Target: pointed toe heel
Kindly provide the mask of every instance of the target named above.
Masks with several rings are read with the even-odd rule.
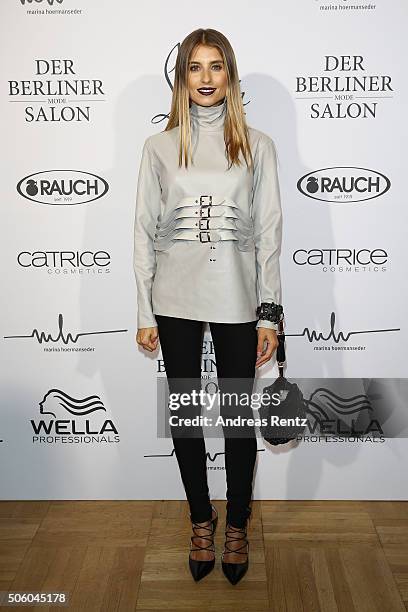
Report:
[[[241,580],[248,570],[249,564],[249,543],[247,539],[247,533],[246,528],[239,529],[235,528],[231,529],[231,526],[227,526],[225,533],[226,538],[224,546],[224,550],[221,556],[221,563],[223,572],[225,576],[232,585],[236,585]],[[224,556],[229,553],[237,553],[242,555],[246,555],[246,559],[242,562],[234,563],[224,561]],[[232,549],[227,545],[234,541],[243,541],[244,543],[236,549]],[[242,551],[243,548],[247,548],[245,552]],[[238,535],[241,537],[233,537]]]
[[[215,565],[215,548],[213,539],[216,529],[218,521],[218,514],[216,509],[212,504],[212,509],[216,514],[210,521],[208,525],[201,525],[198,523],[191,521],[193,531],[195,535],[191,536],[190,541],[189,566],[190,571],[195,581],[199,581],[210,573],[213,569]],[[191,552],[198,551],[201,550],[207,550],[214,553],[214,559],[208,560],[197,560],[191,558]],[[195,538],[205,539],[209,544],[206,546],[201,546],[194,543]],[[205,530],[205,535],[199,535],[196,530]]]
[[[225,576],[229,581],[232,585],[236,585],[243,577],[246,574],[249,564],[247,559],[244,563],[230,563],[222,562],[222,566],[223,572]]]
[[[189,558],[189,563],[190,571],[193,577],[196,582],[200,580],[209,574],[213,569],[215,565],[215,559],[202,561]]]

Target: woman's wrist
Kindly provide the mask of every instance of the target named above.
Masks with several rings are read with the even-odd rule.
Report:
[[[256,329],[264,328],[265,329],[270,329],[276,331],[279,329],[278,324],[274,323],[270,321],[259,319],[256,325]]]
[[[263,326],[278,329],[279,321],[283,319],[284,315],[282,305],[278,304],[274,302],[262,302],[260,306],[257,307],[256,312],[258,318],[258,322],[257,327]]]

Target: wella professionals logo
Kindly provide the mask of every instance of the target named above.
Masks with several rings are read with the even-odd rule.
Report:
[[[390,189],[391,183],[390,179],[378,171],[360,167],[338,166],[340,167],[330,167],[311,171],[300,178],[297,183],[298,190],[304,195],[313,199],[333,203],[353,203],[370,200],[385,194]]]
[[[46,416],[46,419],[30,420],[33,432],[32,443],[47,444],[61,442],[78,444],[103,443],[107,444],[120,441],[117,428],[112,420],[105,418],[106,408],[98,395],[92,395],[82,398],[74,397],[57,388],[49,389],[39,404],[41,417]]]
[[[37,203],[52,205],[72,205],[83,204],[91,202],[101,198],[108,192],[109,187],[107,181],[98,175],[88,172],[77,170],[45,170],[27,176],[21,179],[18,183],[16,188],[19,194],[25,198]]]

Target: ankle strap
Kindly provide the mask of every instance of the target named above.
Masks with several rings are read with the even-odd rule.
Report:
[[[215,516],[212,520],[211,518],[209,525],[201,525],[198,523],[192,521],[192,527],[194,534],[190,539],[190,552],[194,551],[203,550],[210,550],[215,553],[213,538],[215,530],[214,527],[214,523],[218,516]],[[208,546],[201,546],[195,543],[194,540],[196,538],[200,538],[208,541]],[[205,535],[200,535],[196,533],[196,529],[203,529],[208,531],[209,533]],[[196,548],[191,548],[194,546]]]
[[[246,528],[234,528],[228,524],[225,530],[226,540],[224,546],[227,552],[242,554],[247,554],[247,552],[240,552],[242,549],[247,547],[248,545]],[[246,541],[242,545],[236,549],[232,549],[228,547],[228,543],[234,541]],[[229,535],[231,533],[241,535],[241,537],[233,537]]]

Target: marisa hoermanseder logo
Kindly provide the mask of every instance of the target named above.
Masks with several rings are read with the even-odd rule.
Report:
[[[28,333],[3,336],[6,339],[17,339],[32,340],[36,342],[40,345],[44,345],[44,352],[56,352],[63,353],[70,352],[74,353],[84,351],[95,351],[95,343],[91,341],[91,337],[99,335],[105,337],[109,334],[125,333],[129,329],[103,329],[78,332],[67,331],[64,327],[63,313],[59,313],[58,318],[58,331],[54,329],[54,333],[35,327]],[[78,347],[71,346],[79,343]]]
[[[292,333],[285,331],[285,337],[302,338],[311,345],[313,345],[313,350],[318,351],[320,350],[331,351],[343,350],[346,345],[352,345],[355,347],[365,348],[365,343],[359,338],[369,335],[399,332],[402,328],[390,326],[382,326],[372,327],[368,329],[364,327],[358,328],[354,328],[338,329],[336,322],[336,315],[333,310],[330,314],[329,325],[319,329],[315,326],[307,325],[300,331],[296,333]]]
[[[21,5],[41,4],[48,4],[49,6],[53,6],[55,2],[55,4],[61,4],[65,1],[63,0],[20,0]]]

